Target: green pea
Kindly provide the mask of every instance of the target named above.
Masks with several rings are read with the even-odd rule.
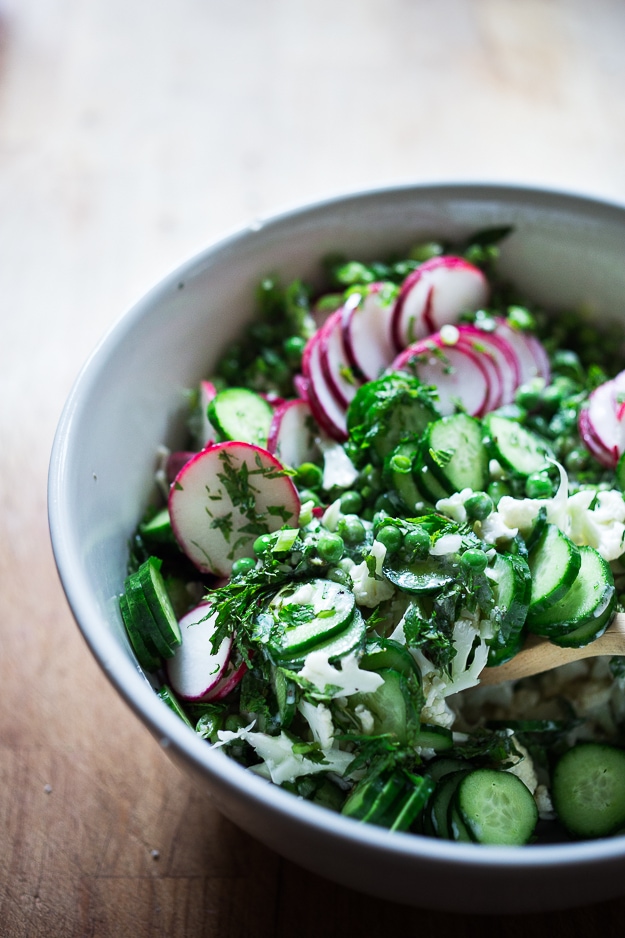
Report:
[[[469,548],[461,555],[461,562],[464,567],[474,572],[483,572],[488,564],[488,559],[484,551],[478,548]]]
[[[247,724],[244,718],[238,714],[231,714],[226,717],[224,727],[228,732],[236,732],[246,726]]]
[[[341,585],[348,588],[353,588],[353,582],[348,573],[339,567],[333,567],[328,570],[326,575],[328,579]]]
[[[359,514],[363,507],[363,497],[361,493],[354,490],[347,490],[340,496],[340,506],[342,514]]]
[[[390,469],[395,472],[406,473],[410,472],[412,467],[412,462],[408,456],[396,454],[390,458]]]
[[[511,490],[507,483],[501,480],[495,480],[489,484],[487,488],[487,493],[490,497],[495,505],[497,505],[499,501],[503,496],[511,494]]]
[[[476,492],[464,502],[464,506],[467,516],[471,520],[483,520],[491,514],[494,509],[493,499],[485,492]]]
[[[257,556],[261,556],[272,548],[273,537],[269,534],[265,534],[258,537],[255,541],[253,547],[253,551]]]
[[[545,386],[545,382],[543,378],[535,378],[530,381],[520,386],[517,390],[515,396],[515,401],[517,405],[529,411],[537,409],[541,403],[541,396]]]
[[[533,330],[535,327],[535,321],[533,316],[526,308],[518,306],[510,306],[507,315],[508,322],[512,327],[521,330]]]
[[[368,486],[374,490],[379,489],[381,485],[381,473],[378,467],[369,464],[364,467],[360,474],[360,480],[363,486]]]
[[[299,493],[301,503],[303,504],[307,502],[312,501],[315,507],[321,506],[321,502],[318,494],[310,489],[302,489]]]
[[[551,384],[544,389],[541,396],[541,403],[544,408],[552,411],[557,409],[560,405],[563,399],[563,393],[561,387],[555,384]]]
[[[242,557],[235,561],[232,568],[232,575],[234,576],[243,575],[251,571],[256,565],[256,561],[250,557]]]
[[[296,482],[306,488],[315,489],[321,486],[323,477],[323,473],[320,467],[315,464],[310,462],[306,462],[297,467],[296,474]]]
[[[379,528],[375,539],[384,545],[389,555],[396,553],[402,545],[403,537],[401,530],[396,526],[391,524],[387,524]]]
[[[432,241],[428,242],[423,242],[412,247],[409,253],[410,258],[419,262],[423,262],[437,256],[440,256],[444,251],[443,246],[437,242]]]
[[[336,563],[341,559],[344,549],[344,542],[341,536],[335,533],[329,532],[323,532],[319,538],[317,545],[317,551],[321,559],[329,563]]]
[[[349,514],[339,519],[337,526],[337,533],[343,538],[344,542],[350,545],[356,545],[360,543],[365,539],[366,533],[364,525],[358,516],[354,514]]]
[[[375,502],[374,507],[376,511],[384,511],[390,515],[396,514],[394,502],[387,492],[383,494],[379,495]]]
[[[553,495],[553,486],[551,481],[545,473],[534,473],[527,477],[525,488],[525,493],[528,498],[536,499],[549,498]]]
[[[283,350],[287,361],[291,366],[298,367],[301,362],[304,349],[307,341],[301,336],[291,336],[283,341]]]
[[[589,461],[589,454],[584,448],[574,448],[565,456],[565,467],[568,471],[576,473],[582,471],[588,467]]]
[[[418,526],[406,532],[404,539],[404,546],[407,552],[419,560],[425,560],[429,554],[430,544],[430,538],[429,534],[425,528]]]

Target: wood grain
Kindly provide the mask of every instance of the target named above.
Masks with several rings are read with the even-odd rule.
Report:
[[[186,256],[251,218],[341,191],[410,180],[470,179],[519,181],[579,190],[625,202],[625,58],[622,54],[625,8],[619,0],[456,0],[300,0],[150,0],[4,0],[0,4],[0,514],[0,647],[2,702],[0,726],[0,933],[15,938],[61,936],[279,936],[377,935],[383,932],[464,936],[579,935],[591,938],[620,933],[625,901],[550,915],[493,920],[408,909],[356,894],[299,870],[236,829],[170,764],[100,673],[73,622],[57,579],[48,541],[45,486],[50,446],[60,411],[76,373],[100,337],[135,299]]]

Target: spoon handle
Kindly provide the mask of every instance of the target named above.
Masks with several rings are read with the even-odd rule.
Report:
[[[530,636],[521,651],[510,661],[499,666],[485,668],[480,675],[480,685],[496,685],[509,680],[515,680],[534,675],[570,662],[600,655],[625,655],[625,614],[617,614],[604,634],[591,643],[578,648],[563,648],[537,636]]]

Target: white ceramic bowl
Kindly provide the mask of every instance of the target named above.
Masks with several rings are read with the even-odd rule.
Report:
[[[114,686],[174,760],[210,794],[223,814],[270,847],[310,870],[361,891],[417,906],[452,911],[499,912],[538,911],[598,901],[625,893],[625,837],[593,842],[511,848],[458,844],[365,826],[292,796],[240,767],[198,738],[160,701],[133,659],[116,606],[126,569],[127,543],[150,497],[156,447],[165,440],[171,446],[182,445],[186,389],[208,373],[225,343],[236,335],[251,315],[255,286],[267,272],[278,272],[283,279],[319,277],[319,259],[331,251],[372,258],[428,237],[456,238],[486,226],[512,224],[515,230],[502,249],[502,266],[532,298],[552,306],[591,304],[598,317],[625,316],[625,208],[575,196],[519,187],[475,185],[408,186],[347,196],[284,214],[231,236],[198,255],[162,281],[113,328],[84,367],[68,399],[54,443],[49,480],[49,519],[56,561],[68,601],[88,645]]]

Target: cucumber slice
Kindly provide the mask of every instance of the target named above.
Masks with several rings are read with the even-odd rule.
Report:
[[[167,589],[164,579],[160,571],[160,562],[155,558],[151,557],[141,565],[136,575],[143,591],[147,604],[161,634],[167,644],[172,650],[179,646],[182,640],[180,628]]]
[[[127,577],[124,584],[127,602],[130,615],[147,648],[162,658],[171,658],[175,650],[174,646],[164,637],[148,604],[147,599],[137,572]]]
[[[387,579],[401,590],[413,594],[421,594],[435,592],[452,582],[454,578],[454,574],[447,565],[443,566],[438,558],[430,557],[423,561],[413,561],[409,563],[396,563],[392,565],[383,565],[383,572]]]
[[[420,681],[420,670],[414,658],[405,645],[390,639],[376,639],[368,642],[365,654],[360,663],[361,668],[367,670],[377,670],[385,668],[390,668],[395,670],[407,677],[413,675]]]
[[[331,580],[318,579],[283,587],[270,602],[266,612],[275,620],[268,646],[269,650],[278,662],[291,661],[328,640],[344,629],[351,618],[355,607],[355,595],[343,586]]]
[[[130,643],[139,664],[142,669],[149,671],[156,671],[160,666],[161,662],[157,653],[152,647],[148,647],[142,636],[141,631],[137,628],[135,619],[131,612],[126,594],[119,596],[119,603],[120,611],[128,636]]]
[[[554,769],[552,781],[552,796],[554,808],[560,821],[575,836],[590,838],[607,836],[618,831],[625,825],[625,751],[607,744],[584,742],[576,745],[562,756]]]
[[[178,700],[172,690],[168,685],[162,685],[157,694],[157,695],[177,716],[191,728],[194,728],[188,717],[182,708]]]
[[[599,631],[605,629],[612,615],[616,601],[616,594],[612,572],[608,564],[596,550],[588,545],[579,548],[581,560],[580,569],[575,581],[561,599],[540,616],[534,617],[531,628],[534,633],[548,637],[559,644],[559,639],[564,639],[567,645],[573,637],[573,645],[577,648],[581,644],[578,640],[581,635],[588,636],[588,642],[595,638]]]
[[[490,616],[499,626],[497,633],[488,643],[490,647],[488,661],[488,666],[495,666],[510,660],[519,650],[523,642],[523,630],[529,605],[532,583],[531,573],[527,563],[521,556],[510,554],[497,554],[487,573],[494,594],[495,606]]]
[[[441,499],[448,497],[448,493],[433,473],[428,464],[424,461],[423,450],[421,449],[415,462],[414,476],[418,488],[424,499],[434,505]]]
[[[410,774],[409,778],[410,784],[408,793],[405,797],[390,826],[390,831],[405,831],[409,830],[425,808],[433,792],[435,785],[431,778],[427,776],[417,776]]]
[[[446,773],[441,777],[436,786],[424,819],[424,833],[444,839],[452,839],[452,834],[450,826],[450,806],[460,782],[468,772],[468,769],[460,768]]]
[[[411,735],[418,731],[418,722],[408,682],[404,676],[393,669],[385,668],[378,671],[385,681],[372,693],[359,693],[351,696],[350,700],[354,707],[361,704],[370,711],[374,719],[374,734],[379,735],[387,734],[396,737],[400,743],[405,744]]]
[[[413,472],[414,463],[418,450],[418,444],[414,441],[404,441],[397,446],[385,461],[384,476],[388,481],[390,487],[396,491],[400,498],[404,507],[409,513],[414,514],[417,503],[421,502],[423,498],[421,491],[417,486]]]
[[[513,773],[486,768],[473,770],[460,781],[454,800],[460,818],[472,840],[482,844],[513,845],[526,844],[532,837],[538,818],[538,811],[532,794],[523,782]]]
[[[223,440],[235,440],[266,447],[273,414],[273,410],[267,401],[257,393],[245,388],[228,388],[218,392],[209,404],[207,410],[208,419]]]
[[[287,661],[281,661],[282,666],[292,670],[297,670],[304,665],[307,654],[311,651],[322,651],[327,654],[330,664],[335,664],[343,657],[361,649],[365,642],[366,630],[365,622],[359,610],[355,608],[351,618],[342,631],[336,635],[315,645],[299,655]]]
[[[503,468],[515,475],[525,477],[546,467],[548,458],[554,459],[552,451],[546,442],[514,420],[494,413],[486,415],[483,422],[487,435],[485,441],[487,449]]]
[[[432,750],[435,752],[444,752],[454,747],[452,732],[448,728],[436,725],[422,723],[419,730],[419,734],[414,743],[420,747]]]
[[[579,572],[581,564],[581,556],[579,548],[554,524],[547,524],[542,534],[530,552],[528,558],[532,579],[530,600],[527,619],[528,625],[532,630],[534,621],[544,614],[564,596],[575,580]]]
[[[159,546],[176,544],[171,524],[168,507],[164,507],[157,512],[150,520],[142,523],[139,527],[139,533],[146,544]]]
[[[468,487],[475,491],[482,491],[487,485],[488,464],[487,453],[482,438],[482,429],[479,421],[463,413],[459,413],[439,419],[430,424],[424,436],[424,459],[426,464],[449,495]]]

